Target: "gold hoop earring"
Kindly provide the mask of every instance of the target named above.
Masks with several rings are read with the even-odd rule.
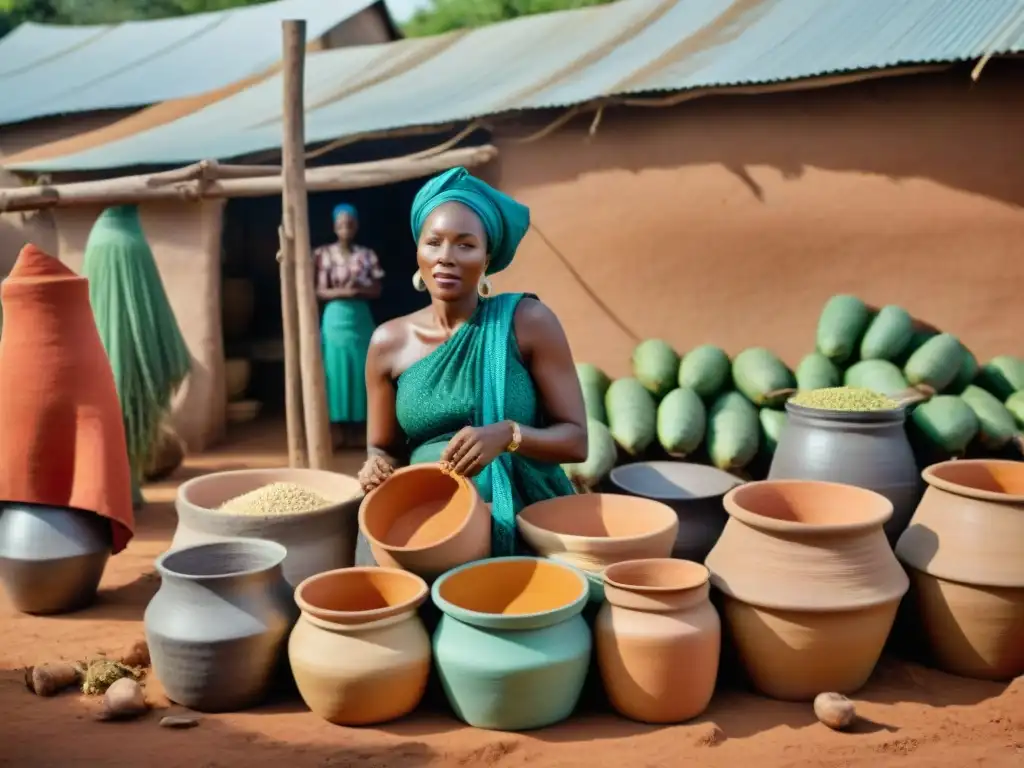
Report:
[[[423,278],[419,270],[414,272],[412,279],[413,288],[418,292],[423,292],[427,290],[427,287]]]
[[[488,277],[485,276],[481,278],[478,284],[478,295],[482,298],[487,298],[492,294],[493,290],[492,285]]]

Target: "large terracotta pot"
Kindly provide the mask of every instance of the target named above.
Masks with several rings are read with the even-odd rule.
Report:
[[[894,621],[901,598],[908,591],[908,579],[889,546],[882,527],[892,513],[892,503],[879,494],[851,486],[825,482],[768,480],[739,486],[724,497],[730,518],[720,539],[706,559],[713,585],[724,594],[724,613],[741,660],[755,687],[771,697],[786,700],[810,700],[823,690],[850,694],[865,684],[877,662]]]
[[[709,571],[702,565],[684,560],[655,559],[622,562],[611,566],[604,573],[606,602],[599,612],[595,627],[595,642],[600,673],[611,704],[623,716],[649,723],[678,723],[696,717],[708,707],[715,688],[721,647],[721,626],[718,614],[709,600]]]
[[[84,608],[93,602],[112,547],[111,525],[107,520],[91,512],[67,508],[30,504],[8,503],[0,506],[0,578],[15,609],[27,614],[46,615],[66,613]]]
[[[721,534],[727,519],[723,503],[724,494],[743,482],[734,476],[714,467],[684,462],[638,462],[617,467],[610,473],[610,481],[620,492],[665,503],[674,510],[680,522],[672,552],[674,558],[702,562]]]
[[[293,588],[311,575],[352,565],[354,559],[357,510],[362,491],[357,478],[323,470],[277,468],[239,470],[213,473],[192,479],[179,487],[176,500],[178,523],[170,549],[233,538],[253,538],[277,542],[287,548],[287,556],[283,564],[284,577]],[[295,483],[337,503],[325,508],[307,513],[258,516],[223,513],[217,510],[223,503],[248,492],[275,482]]]
[[[581,614],[588,597],[587,579],[576,569],[550,561],[523,557],[508,557],[467,564],[445,574],[433,584],[432,599],[443,614],[433,639],[434,656],[444,692],[457,717],[475,727],[506,731],[524,730],[548,726],[569,717],[578,702],[589,667],[592,644],[591,633]]]
[[[910,569],[913,603],[939,666],[947,671],[968,677],[998,680],[1024,675],[1024,462],[997,460],[956,460],[933,465],[922,473],[928,488],[910,523],[897,545],[896,555]]]
[[[292,671],[301,696],[313,713],[332,723],[351,726],[375,724],[392,720],[410,712],[420,703],[427,686],[431,664],[430,640],[416,611],[427,597],[428,587],[422,579],[410,572],[381,568],[345,568],[310,577],[297,588],[294,597],[302,613],[290,637],[288,649]]]
[[[451,568],[490,556],[491,547],[491,511],[480,496],[472,481],[443,471],[439,464],[421,464],[400,469],[363,499],[359,511],[359,527],[369,544],[376,563],[381,566],[408,570],[430,581]]]
[[[298,613],[280,568],[287,550],[274,542],[244,539],[205,544],[165,553],[156,560],[156,568],[161,577],[161,587],[146,608],[144,618],[145,633],[155,672],[171,701],[201,712],[220,712],[241,710],[258,704],[267,693],[283,655],[285,641]]]
[[[609,565],[627,560],[670,557],[680,522],[671,507],[653,500],[616,494],[581,494],[550,499],[527,506],[517,517],[518,528],[524,540],[538,555],[571,565],[584,572],[589,581],[591,599],[599,603],[603,598],[603,572]]]
[[[817,409],[786,403],[787,420],[773,457],[768,477],[772,480],[805,479],[847,484],[873,491],[886,497],[893,504],[893,512],[884,528],[890,544],[894,544],[906,526],[921,495],[921,485],[916,463],[905,429],[906,409],[854,412]]]

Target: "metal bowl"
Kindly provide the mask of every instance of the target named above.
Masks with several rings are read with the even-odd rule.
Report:
[[[109,521],[95,513],[70,508],[0,501],[0,578],[13,605],[18,611],[29,614],[46,615],[66,613],[85,608],[93,602],[107,561],[112,551],[112,533]]]

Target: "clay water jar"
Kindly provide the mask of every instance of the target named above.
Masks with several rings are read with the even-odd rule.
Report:
[[[359,509],[359,529],[366,538],[376,562],[380,566],[410,571],[430,581],[451,568],[490,556],[491,547],[491,518],[489,506],[483,501],[471,480],[444,472],[438,464],[423,464],[402,468],[364,498]]]
[[[721,626],[718,614],[710,601],[709,571],[702,564],[674,559],[651,559],[621,562],[606,569],[604,575],[606,601],[599,612],[595,626],[595,643],[600,674],[612,706],[621,714],[631,719],[654,724],[680,723],[700,715],[710,703],[716,684],[721,646]]]
[[[581,494],[550,499],[527,506],[517,517],[518,531],[537,555],[576,567],[587,575],[590,585],[591,599],[599,602],[603,597],[602,571],[610,565],[627,560],[671,557],[680,523],[676,514],[668,505],[649,499],[618,494]]]
[[[295,600],[302,613],[288,641],[289,662],[300,694],[312,713],[337,725],[358,726],[386,722],[409,714],[420,702],[426,689],[431,665],[431,643],[416,610],[427,598],[428,586],[421,578],[409,572],[385,568],[359,567],[331,571],[308,578],[295,590]]]
[[[921,484],[918,469],[905,428],[906,408],[863,412],[855,412],[818,409],[786,403],[787,420],[771,462],[768,479],[775,480],[793,479],[814,480],[846,484],[873,491],[886,497],[893,506],[893,513],[884,527],[891,546],[906,527],[921,496]]]
[[[742,484],[724,497],[729,519],[718,542],[706,559],[713,586],[722,592],[724,615],[740,658],[755,687],[772,698],[808,702],[824,690],[850,694],[863,687],[875,667],[909,583],[886,538],[883,527],[892,513],[892,503],[880,494],[852,486],[817,481],[771,480]]]
[[[1005,680],[1024,674],[1024,462],[982,459],[948,461],[930,466],[921,474],[928,487],[909,525],[897,543],[896,556],[910,569],[912,605],[928,640],[935,662],[945,671],[976,679]]]
[[[178,522],[171,545],[171,550],[203,543],[239,538],[252,538],[276,542],[287,548],[287,556],[282,565],[284,576],[293,589],[311,575],[352,565],[355,553],[356,519],[362,491],[357,478],[338,473],[314,469],[269,468],[216,472],[189,480],[179,487],[175,503]],[[259,488],[276,482],[293,483],[304,487],[335,503],[322,509],[298,514],[246,515],[222,513],[218,509],[224,502]]]
[[[721,535],[727,518],[723,503],[724,495],[743,481],[714,467],[684,462],[657,461],[628,464],[617,467],[610,473],[610,482],[619,492],[664,503],[674,510],[680,522],[672,552],[672,557],[701,563]]]
[[[172,702],[203,712],[239,711],[260,703],[269,690],[283,658],[285,642],[298,613],[281,568],[287,553],[282,545],[268,541],[243,539],[199,545],[165,553],[155,561],[162,584],[144,612],[144,628],[154,671]]]
[[[92,512],[65,507],[10,502],[0,505],[0,579],[14,608],[23,613],[38,615],[62,614],[85,608],[93,602],[112,548],[111,521]]]
[[[577,705],[591,661],[592,635],[581,614],[588,599],[587,579],[576,569],[553,561],[526,557],[505,557],[463,565],[441,576],[432,587],[432,599],[443,614],[433,638],[434,659],[445,695],[457,717],[473,727],[504,731],[518,731],[544,727],[566,719]]]

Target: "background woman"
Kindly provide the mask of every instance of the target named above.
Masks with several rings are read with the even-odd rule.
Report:
[[[460,473],[473,478],[485,500],[492,503],[494,556],[513,554],[515,547],[515,515],[523,505],[575,492],[560,465],[586,459],[587,439],[584,405],[567,339],[557,317],[534,296],[525,294],[492,295],[488,276],[507,268],[529,226],[529,209],[458,168],[430,180],[412,203],[411,225],[418,247],[414,286],[430,294],[430,306],[384,324],[374,333],[366,363],[366,383],[369,401],[367,461],[359,475],[366,491],[382,483],[399,464],[446,460]]]
[[[341,204],[332,210],[337,241],[314,250],[318,298],[326,304],[322,317],[321,334],[329,411],[335,448],[363,444],[367,407],[364,370],[367,352],[375,325],[367,301],[379,297],[384,272],[374,251],[354,242],[358,227],[358,215],[353,205]]]

